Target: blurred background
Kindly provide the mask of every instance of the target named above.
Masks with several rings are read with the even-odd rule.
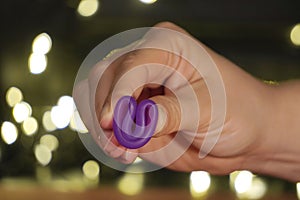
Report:
[[[300,184],[292,183],[279,179],[257,175],[247,171],[235,172],[228,176],[214,176],[202,171],[187,173],[174,172],[165,169],[145,174],[128,174],[116,171],[100,163],[91,156],[80,141],[78,134],[85,134],[85,127],[73,124],[78,113],[73,113],[72,86],[81,63],[91,50],[102,41],[115,34],[133,28],[151,26],[160,21],[171,21],[183,27],[200,40],[218,52],[229,58],[250,73],[263,80],[280,81],[300,78],[300,0],[263,0],[242,1],[229,0],[225,1],[209,0],[40,0],[5,0],[0,2],[0,123],[1,127],[0,150],[0,199],[80,199],[150,199],[154,198],[165,199],[300,199]]]

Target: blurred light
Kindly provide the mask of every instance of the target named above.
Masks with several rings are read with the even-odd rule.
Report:
[[[9,145],[15,142],[18,136],[18,131],[16,127],[13,123],[6,121],[2,123],[1,130],[1,136],[4,142]]]
[[[141,163],[143,160],[139,157],[137,157],[133,163],[136,164]]]
[[[142,190],[144,186],[144,177],[143,173],[127,173],[123,175],[123,176],[119,181],[117,186],[121,193],[132,196],[135,195],[139,194]]]
[[[45,166],[49,164],[52,158],[52,154],[50,149],[46,146],[42,144],[39,144],[35,146],[34,153],[37,160],[41,165]]]
[[[156,2],[158,0],[138,0],[141,2],[145,4],[151,4]]]
[[[65,108],[66,107],[60,106],[53,106],[51,110],[51,119],[54,124],[58,129],[62,129],[69,125],[70,119],[70,115]]]
[[[31,106],[27,103],[23,101],[21,102],[16,104],[13,109],[13,115],[16,122],[20,123],[22,122],[30,116],[31,116],[32,112],[32,110]]]
[[[71,117],[70,124],[70,128],[75,131],[78,131],[80,133],[88,133],[88,131],[81,119],[78,111],[76,111],[78,110],[74,111]]]
[[[52,45],[52,41],[50,36],[46,33],[42,33],[35,37],[35,39],[33,41],[32,46],[32,50],[34,53],[41,54],[47,54],[51,49]]]
[[[191,173],[190,178],[190,189],[191,195],[195,198],[201,197],[205,195],[207,192],[210,186],[211,181],[210,176],[207,172],[203,171],[195,171]]]
[[[22,101],[23,97],[22,93],[20,89],[15,87],[10,87],[7,91],[6,96],[6,100],[9,106],[12,107],[16,104]]]
[[[22,128],[24,132],[26,135],[30,136],[36,133],[38,129],[38,123],[36,119],[32,117],[28,117],[28,118],[24,120],[22,124]]]
[[[75,108],[75,105],[72,97],[68,96],[63,96],[59,98],[57,105],[63,107],[64,107],[64,109],[67,114],[67,115],[71,116],[72,115]]]
[[[44,72],[47,66],[47,56],[43,54],[37,53],[32,53],[29,58],[28,63],[30,72],[33,74],[40,74],[40,73]]]
[[[98,179],[100,170],[99,164],[95,161],[91,160],[85,162],[82,168],[83,174],[89,179],[94,180]]]
[[[93,15],[97,12],[99,5],[99,4],[98,0],[81,0],[78,6],[77,11],[81,16],[88,17]]]
[[[299,46],[300,44],[300,24],[295,25],[292,29],[290,34],[290,38],[293,44]]]
[[[297,196],[299,200],[300,198],[300,183],[297,183],[296,186],[297,192]]]
[[[56,127],[52,121],[51,116],[51,111],[46,111],[43,115],[42,121],[44,129],[49,132],[56,130]]]
[[[250,188],[249,190],[242,194],[238,194],[238,197],[241,199],[246,199],[244,198],[251,199],[262,199],[265,194],[266,194],[267,190],[267,186],[265,182],[260,178],[256,177],[254,177]]]
[[[237,193],[244,193],[250,189],[252,183],[253,175],[251,172],[247,171],[242,171],[240,172],[239,172],[235,179],[235,184],[234,182],[235,189]]]
[[[40,139],[40,144],[44,145],[51,151],[53,151],[57,149],[59,145],[59,141],[58,140],[54,135],[46,134],[47,135],[43,135]]]

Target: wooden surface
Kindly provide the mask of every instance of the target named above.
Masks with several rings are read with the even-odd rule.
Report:
[[[162,188],[164,189],[156,188],[151,188],[143,190],[143,192],[135,196],[129,196],[123,195],[115,188],[106,186],[82,191],[69,191],[65,192],[44,187],[35,186],[31,187],[15,188],[12,186],[7,187],[2,185],[0,188],[0,200],[103,200],[101,199],[110,200],[127,200],[131,199],[136,200],[142,199],[143,200],[152,200],[156,199],[171,200],[177,200],[192,199],[188,190],[171,188]],[[207,197],[206,200],[214,200],[218,199],[223,200],[236,200],[236,197],[232,193],[224,194],[220,194],[216,193]],[[265,200],[297,200],[296,194],[287,194],[279,196],[271,196],[263,198]]]

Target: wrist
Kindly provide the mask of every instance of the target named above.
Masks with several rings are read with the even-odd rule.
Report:
[[[300,146],[299,148],[300,135],[300,82],[296,81],[293,81],[273,86],[266,86],[266,92],[264,96],[264,102],[261,110],[264,117],[264,126],[259,138],[259,145],[257,145],[255,149],[245,156],[245,163],[243,167],[248,170],[259,173],[275,176],[293,181],[300,181]]]

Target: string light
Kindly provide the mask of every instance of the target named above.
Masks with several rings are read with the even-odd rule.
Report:
[[[11,87],[7,90],[6,95],[6,101],[9,106],[12,107],[18,103],[20,103],[23,99],[23,95],[20,89],[16,87]]]
[[[29,65],[29,69],[32,74],[39,74],[45,71],[45,70],[47,66],[47,56],[43,54],[36,53],[32,53],[29,58],[28,65]]]
[[[32,50],[34,53],[41,54],[47,54],[51,49],[52,45],[52,41],[50,36],[46,33],[42,33],[35,37],[35,39],[33,41],[32,46]]]
[[[50,149],[46,146],[42,144],[37,144],[34,149],[34,153],[37,160],[42,166],[45,166],[49,164],[52,158],[52,154]]]
[[[296,25],[292,28],[290,35],[290,38],[292,43],[297,46],[300,46],[300,23]]]
[[[99,176],[100,170],[99,164],[96,161],[92,160],[88,160],[90,161],[86,161],[83,165],[82,169],[83,173],[88,179],[93,180],[97,180]]]
[[[59,143],[58,139],[53,135],[47,134],[45,135],[43,135],[40,139],[40,144],[41,144],[47,147],[50,151],[54,151],[58,148],[59,144]]]
[[[14,143],[17,139],[18,135],[18,131],[16,127],[13,123],[6,121],[2,123],[1,130],[1,136],[4,142],[9,145]]]
[[[197,198],[205,196],[210,187],[211,181],[210,176],[207,172],[203,171],[195,171],[191,173],[190,178],[190,190],[192,197]]]
[[[296,185],[297,195],[298,199],[300,199],[300,183],[297,183]]]
[[[22,101],[22,102],[16,104],[13,108],[13,116],[16,122],[20,123],[27,119],[27,118],[31,116],[32,112],[32,109],[30,105],[26,102]]]
[[[28,118],[24,120],[22,124],[22,128],[25,134],[29,136],[30,136],[36,133],[38,129],[38,124],[37,120],[33,117],[28,117]]]
[[[81,0],[78,6],[77,11],[81,16],[85,17],[89,17],[95,14],[97,11],[99,7],[99,1],[97,0]]]
[[[42,122],[44,129],[49,132],[56,130],[56,127],[52,121],[51,116],[51,111],[46,111],[43,115]]]
[[[138,0],[141,2],[145,4],[152,4],[156,2],[158,0]]]
[[[118,182],[118,183],[117,187],[120,192],[126,195],[133,196],[138,194],[142,192],[144,185],[144,175],[143,173],[139,173],[137,172],[142,171],[139,167],[135,166],[131,166],[130,168],[129,166],[129,171],[134,171],[137,173],[126,173],[122,176]]]

